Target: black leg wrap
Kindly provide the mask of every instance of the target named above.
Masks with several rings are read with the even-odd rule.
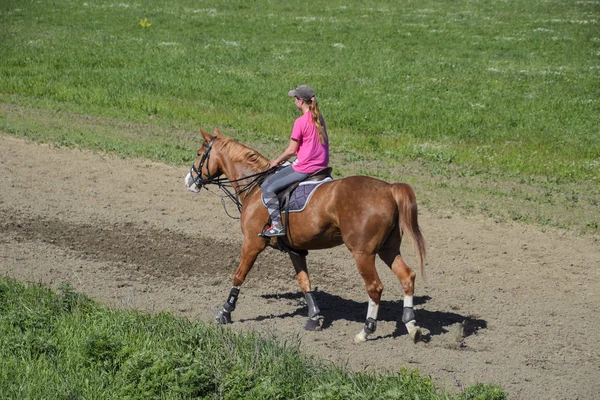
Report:
[[[308,315],[311,319],[312,318],[320,314],[320,311],[317,305],[316,306],[316,301],[314,297],[314,293],[312,292],[306,292],[305,294],[305,298],[308,308]]]
[[[370,334],[376,331],[376,327],[377,323],[375,319],[371,318],[367,318],[364,328],[365,333]]]
[[[415,313],[412,307],[404,307],[403,311],[402,322],[406,324],[407,323],[416,319],[415,314]]]
[[[230,293],[226,302],[223,307],[224,310],[229,313],[235,310],[238,297],[240,289],[236,287],[232,287]]]

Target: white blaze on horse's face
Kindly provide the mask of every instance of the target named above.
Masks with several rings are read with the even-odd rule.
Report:
[[[184,180],[187,190],[194,193],[198,193],[200,192],[200,188],[194,183],[194,179],[192,176],[190,172],[189,171]]]

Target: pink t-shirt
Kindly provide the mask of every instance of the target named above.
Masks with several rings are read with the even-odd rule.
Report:
[[[329,156],[328,141],[326,136],[324,145],[319,142],[318,130],[313,121],[311,112],[307,112],[295,120],[292,132],[291,139],[298,141],[297,159],[293,164],[293,169],[297,172],[308,174],[315,172],[328,166]],[[324,128],[326,132],[325,124]]]

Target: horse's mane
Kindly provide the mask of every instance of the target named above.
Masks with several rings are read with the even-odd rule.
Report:
[[[256,172],[261,172],[266,170],[270,167],[269,160],[258,152],[238,142],[233,139],[222,136],[219,136],[221,142],[220,146],[223,152],[226,152],[228,157],[235,162],[242,162],[248,165],[249,168]]]

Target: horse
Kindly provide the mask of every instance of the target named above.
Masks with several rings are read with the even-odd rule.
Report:
[[[287,233],[284,240],[287,248],[295,250],[288,253],[296,273],[299,288],[304,294],[308,310],[308,319],[303,327],[308,330],[321,330],[323,319],[311,288],[306,259],[307,250],[326,249],[345,244],[355,261],[358,271],[363,279],[368,297],[368,309],[364,326],[355,337],[355,343],[365,342],[376,329],[378,312],[383,286],[376,270],[376,255],[392,270],[400,281],[404,292],[402,320],[412,341],[417,342],[421,335],[421,330],[416,324],[416,318],[413,306],[413,298],[416,273],[405,262],[401,256],[400,249],[403,234],[409,234],[412,240],[422,277],[426,252],[425,241],[418,223],[418,214],[415,191],[407,183],[392,183],[366,176],[349,176],[324,182],[316,188],[308,204],[303,211],[283,218]],[[258,256],[268,245],[277,249],[278,239],[259,236],[269,220],[268,211],[262,202],[260,184],[271,170],[269,160],[258,152],[222,134],[216,128],[212,135],[200,129],[203,139],[195,161],[184,180],[188,190],[197,193],[208,184],[216,184],[236,203],[241,214],[240,218],[243,240],[239,264],[233,276],[230,292],[224,305],[216,312],[215,317],[220,324],[231,324],[231,314],[235,309],[240,289]]]

